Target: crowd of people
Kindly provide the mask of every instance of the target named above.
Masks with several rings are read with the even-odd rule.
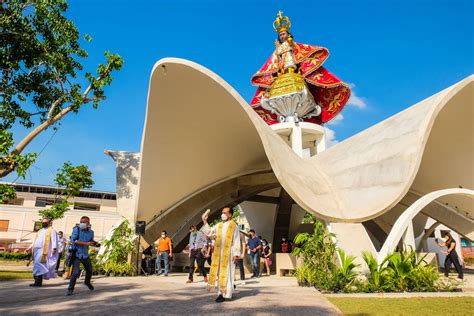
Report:
[[[248,258],[250,269],[252,273],[251,278],[257,278],[265,275],[269,276],[273,262],[271,258],[272,254],[272,244],[262,237],[257,235],[254,229],[247,230],[249,231],[239,230],[239,237],[241,250],[235,263],[235,268],[239,269],[241,284],[245,286],[245,264]],[[189,238],[187,246],[185,250],[188,254],[189,258],[189,271],[187,283],[194,283],[194,275],[198,270],[204,281],[208,283],[207,272],[205,268],[206,261],[210,267],[212,263],[212,255],[214,247],[214,240],[193,224],[189,228]],[[167,235],[167,231],[162,231],[161,236],[155,243],[155,256],[156,254],[155,271],[156,275],[162,275],[167,276],[169,270],[170,262],[169,258],[173,256],[172,250],[173,248],[171,239]],[[280,252],[285,253],[291,252],[292,243],[284,237],[281,241],[280,248]]]
[[[272,263],[272,245],[265,239],[258,235],[253,228],[247,231],[241,230],[233,218],[233,207],[224,207],[221,216],[222,221],[212,226],[208,222],[209,211],[202,215],[203,226],[199,230],[195,224],[189,227],[190,234],[187,249],[189,260],[189,271],[187,283],[194,283],[194,274],[197,269],[208,286],[208,290],[217,289],[218,295],[216,302],[222,302],[231,298],[235,287],[235,270],[239,268],[241,284],[245,285],[245,262],[250,261],[251,278],[260,278],[265,270],[266,276],[270,275]],[[94,232],[91,228],[90,219],[86,216],[82,216],[79,224],[74,227],[69,240],[64,237],[61,231],[57,233],[53,228],[50,219],[42,218],[42,226],[30,248],[32,253],[34,283],[30,286],[41,287],[44,280],[56,277],[62,259],[64,256],[64,265],[66,272],[71,271],[69,285],[66,292],[68,296],[73,294],[76,282],[81,273],[80,264],[85,268],[85,279],[84,283],[90,290],[94,290],[91,280],[93,269],[89,254],[89,247],[97,247],[101,245],[94,240]],[[157,275],[168,276],[170,258],[173,258],[173,247],[172,242],[166,231],[162,231],[161,236],[156,242],[156,261],[155,270]],[[448,232],[443,241],[439,243],[440,247],[446,247],[445,273],[447,277],[451,266],[455,266],[459,278],[463,279],[463,274],[455,248],[456,243]],[[283,253],[290,253],[292,249],[292,242],[282,237],[279,251]],[[206,261],[210,265],[209,273],[204,266]]]

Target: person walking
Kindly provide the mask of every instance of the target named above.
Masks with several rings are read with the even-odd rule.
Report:
[[[255,230],[251,229],[249,232],[251,236],[251,238],[249,238],[247,242],[247,246],[249,250],[249,255],[251,260],[252,270],[252,278],[257,278],[259,275],[259,268],[260,258],[262,246],[260,239],[257,236]]]
[[[272,253],[270,246],[265,238],[262,241],[262,248],[260,260],[260,268],[259,275],[262,276],[264,266],[266,269],[266,275],[270,277],[270,267],[272,263],[270,257]]]
[[[193,283],[193,277],[195,261],[197,265],[200,272],[203,276],[206,283],[208,281],[207,276],[206,270],[204,268],[204,263],[205,259],[203,254],[202,249],[207,243],[206,237],[203,232],[197,230],[196,225],[191,225],[190,230],[189,245],[188,243],[189,249],[189,271],[188,280],[186,283]]]
[[[453,264],[458,275],[458,279],[463,279],[463,272],[462,267],[459,261],[459,258],[456,251],[456,243],[451,234],[448,231],[444,236],[444,243],[437,243],[441,247],[448,247],[447,251],[442,251],[446,256],[444,264],[445,270],[445,276],[448,277],[451,266]]]
[[[171,239],[167,236],[167,232],[166,231],[162,231],[161,236],[162,237],[158,239],[156,252],[157,256],[156,263],[157,268],[156,266],[157,275],[161,275],[163,272],[162,268],[161,270],[161,264],[163,260],[164,262],[164,276],[168,276],[169,264],[169,258],[173,256],[172,247],[172,243]]]
[[[37,235],[32,245],[30,246],[32,250],[33,272],[34,283],[29,285],[35,287],[41,287],[44,279],[54,278],[57,277],[55,270],[58,258],[58,239],[56,231],[53,228],[51,224],[51,220],[47,218],[42,218],[42,229],[38,231]]]
[[[58,233],[58,256],[56,268],[56,274],[59,270],[61,258],[64,256],[66,244],[66,239],[63,235],[63,233],[64,232],[60,231]]]
[[[212,227],[209,225],[208,220],[209,213],[202,215],[203,224],[201,231],[208,237],[215,240],[214,249],[211,267],[209,274],[207,289],[210,291],[217,290],[218,297],[216,299],[216,303],[221,303],[231,298],[235,289],[234,279],[235,275],[235,266],[241,252],[241,248],[238,224],[233,219],[233,208],[229,206],[222,208],[221,218],[222,222]]]
[[[81,217],[79,225],[73,228],[73,231],[71,237],[71,243],[75,249],[71,262],[72,268],[72,272],[67,293],[67,296],[72,295],[74,290],[77,278],[79,277],[81,272],[80,267],[81,262],[86,272],[85,280],[84,284],[92,291],[94,287],[91,283],[93,269],[91,261],[89,257],[89,246],[100,246],[94,239],[94,231],[90,227],[90,219],[86,216]]]
[[[236,263],[236,267],[238,267],[240,272],[240,275],[241,285],[245,285],[245,276],[244,263],[246,252],[246,245],[245,236],[241,231],[240,235],[241,249],[241,253]]]

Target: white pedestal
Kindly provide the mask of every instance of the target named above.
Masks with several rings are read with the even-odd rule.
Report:
[[[316,124],[304,122],[297,123],[291,122],[282,123],[271,125],[272,129],[283,138],[288,145],[302,158],[308,158],[325,150],[326,149],[324,128],[321,126]],[[309,149],[309,154],[305,153],[305,149]]]

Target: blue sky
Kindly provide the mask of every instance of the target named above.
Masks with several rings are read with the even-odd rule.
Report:
[[[34,141],[28,151],[43,151],[25,179],[17,182],[51,184],[57,169],[67,160],[75,164],[88,164],[94,173],[95,190],[115,191],[115,166],[113,161],[103,154],[103,149],[139,151],[145,114],[149,76],[154,63],[163,57],[177,57],[192,60],[209,68],[230,83],[249,102],[255,90],[249,83],[250,76],[257,71],[273,50],[276,34],[272,28],[272,23],[279,9],[290,17],[295,41],[327,47],[331,54],[324,66],[340,78],[353,85],[353,98],[338,120],[328,126],[334,133],[334,142],[343,140],[375,124],[474,73],[474,14],[473,1],[445,1],[427,0],[393,1],[368,0],[362,1],[299,1],[265,0],[233,1],[147,1],[143,0],[123,1],[70,0],[70,7],[67,14],[76,24],[82,34],[91,34],[93,42],[83,44],[91,56],[84,63],[86,70],[94,70],[97,64],[104,60],[103,51],[108,50],[121,54],[125,62],[123,69],[115,75],[115,82],[106,91],[107,98],[96,111],[86,107],[78,114],[69,116],[56,134],[49,130]],[[16,140],[25,134],[25,130],[15,129]],[[13,181],[17,176],[11,175],[7,180]]]

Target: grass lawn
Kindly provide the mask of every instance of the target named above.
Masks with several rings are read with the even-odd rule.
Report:
[[[434,298],[432,297],[426,298],[342,298],[326,297],[346,315],[428,315],[432,316],[437,315],[473,315],[474,311],[474,298],[470,297],[446,297]]]
[[[10,271],[0,270],[0,281],[10,280],[23,279],[32,279],[32,272],[30,271]]]

